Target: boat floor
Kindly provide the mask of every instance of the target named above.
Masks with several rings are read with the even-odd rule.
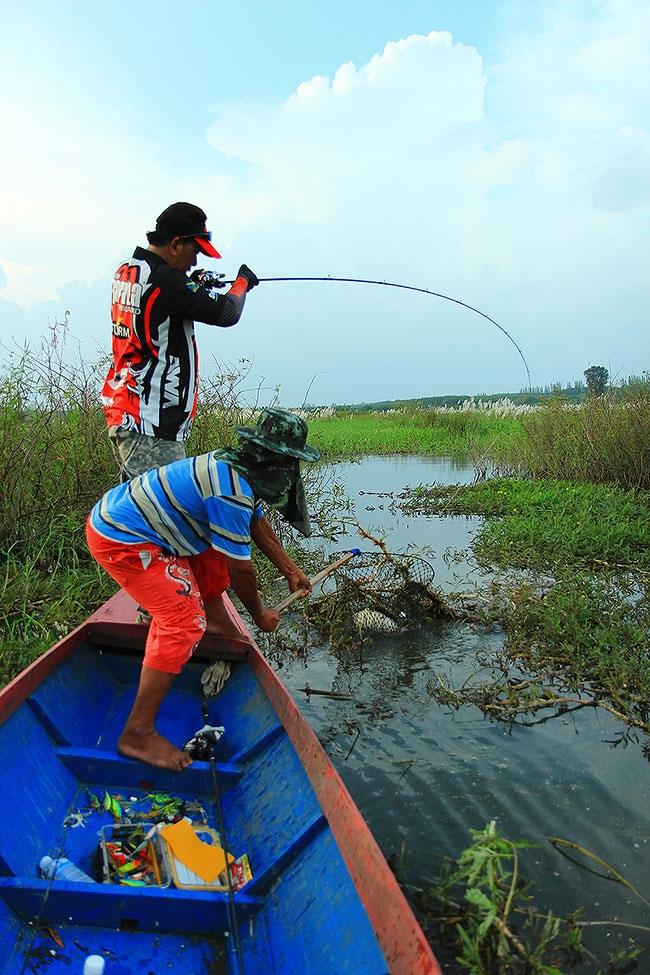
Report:
[[[164,792],[204,806],[209,824],[218,828],[219,816],[210,765],[198,761],[181,773],[159,770],[119,755],[115,744],[132,705],[142,657],[102,640],[84,644],[47,677],[0,727],[0,785],[6,804],[0,823],[0,968],[1,974],[81,972],[85,955],[95,953],[107,958],[107,975],[180,972],[184,975],[218,975],[241,970],[234,956],[232,913],[246,975],[302,975],[331,972],[333,938],[337,946],[337,973],[384,975],[388,969],[366,913],[302,765],[278,717],[246,663],[233,663],[231,678],[209,706],[209,723],[225,725],[216,766],[227,847],[236,854],[248,853],[254,879],[233,897],[221,892],[83,884],[39,879],[37,867],[42,855],[64,855],[95,877],[99,829],[114,820],[103,808],[87,818],[83,826],[64,826],[67,816],[88,805],[88,790],[103,798],[105,791],[133,802],[153,792]],[[201,713],[200,675],[205,664],[193,661],[183,671],[161,708],[158,726],[162,734],[181,745],[205,722]]]

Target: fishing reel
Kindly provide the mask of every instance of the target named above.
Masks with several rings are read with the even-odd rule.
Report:
[[[190,275],[190,279],[209,290],[216,289],[221,289],[226,286],[225,273],[216,272],[200,269],[195,269]]]
[[[225,730],[223,726],[212,726],[205,724],[202,728],[193,735],[186,743],[183,750],[193,759],[200,761],[211,761],[215,756],[215,749],[218,742],[223,735]]]

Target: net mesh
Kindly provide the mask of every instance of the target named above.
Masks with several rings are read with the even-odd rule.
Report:
[[[296,604],[292,623],[273,634],[271,644],[303,655],[310,644],[326,642],[334,649],[355,649],[364,638],[383,633],[394,633],[425,624],[429,621],[451,616],[452,612],[434,587],[435,572],[432,565],[419,555],[395,554],[383,551],[362,553],[334,571],[324,585],[324,591]],[[302,617],[305,625],[301,626],[298,615]]]
[[[440,603],[440,597],[433,589],[435,573],[431,564],[419,556],[401,555],[389,555],[382,552],[362,553],[334,572],[337,598],[345,601],[352,611],[367,609],[404,620],[423,613],[427,615]]]

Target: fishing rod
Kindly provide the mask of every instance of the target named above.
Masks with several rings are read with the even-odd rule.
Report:
[[[347,277],[335,277],[329,276],[306,276],[258,278],[259,283],[278,282],[299,282],[310,281],[323,282],[327,281],[382,286],[426,294],[454,303],[477,314],[491,323],[501,331],[515,347],[524,365],[528,381],[528,389],[532,387],[530,371],[525,357],[521,348],[509,332],[489,315],[477,308],[459,299],[428,289],[400,283],[391,282],[384,280],[366,279]],[[225,274],[198,270],[191,275],[192,279],[209,289],[220,289],[234,282],[230,280],[225,280]]]
[[[201,710],[204,726],[184,745],[184,750],[196,760],[209,762],[210,776],[217,817],[219,836],[224,855],[227,883],[226,918],[228,931],[224,932],[226,939],[226,950],[228,951],[232,975],[244,975],[244,968],[236,905],[234,896],[236,889],[231,871],[229,856],[229,845],[226,833],[223,806],[217,771],[216,751],[217,745],[224,731],[223,727],[214,727],[209,724],[209,711],[207,701],[202,701]]]

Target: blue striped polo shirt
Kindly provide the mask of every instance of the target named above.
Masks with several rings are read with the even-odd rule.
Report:
[[[211,452],[197,457],[192,457],[149,471],[111,489],[97,502],[90,515],[91,526],[103,537],[126,544],[153,543],[170,553],[180,556],[192,556],[211,547],[230,557],[238,559],[251,559],[250,525],[253,517],[263,517],[262,507],[255,503],[251,487],[239,473]]]

